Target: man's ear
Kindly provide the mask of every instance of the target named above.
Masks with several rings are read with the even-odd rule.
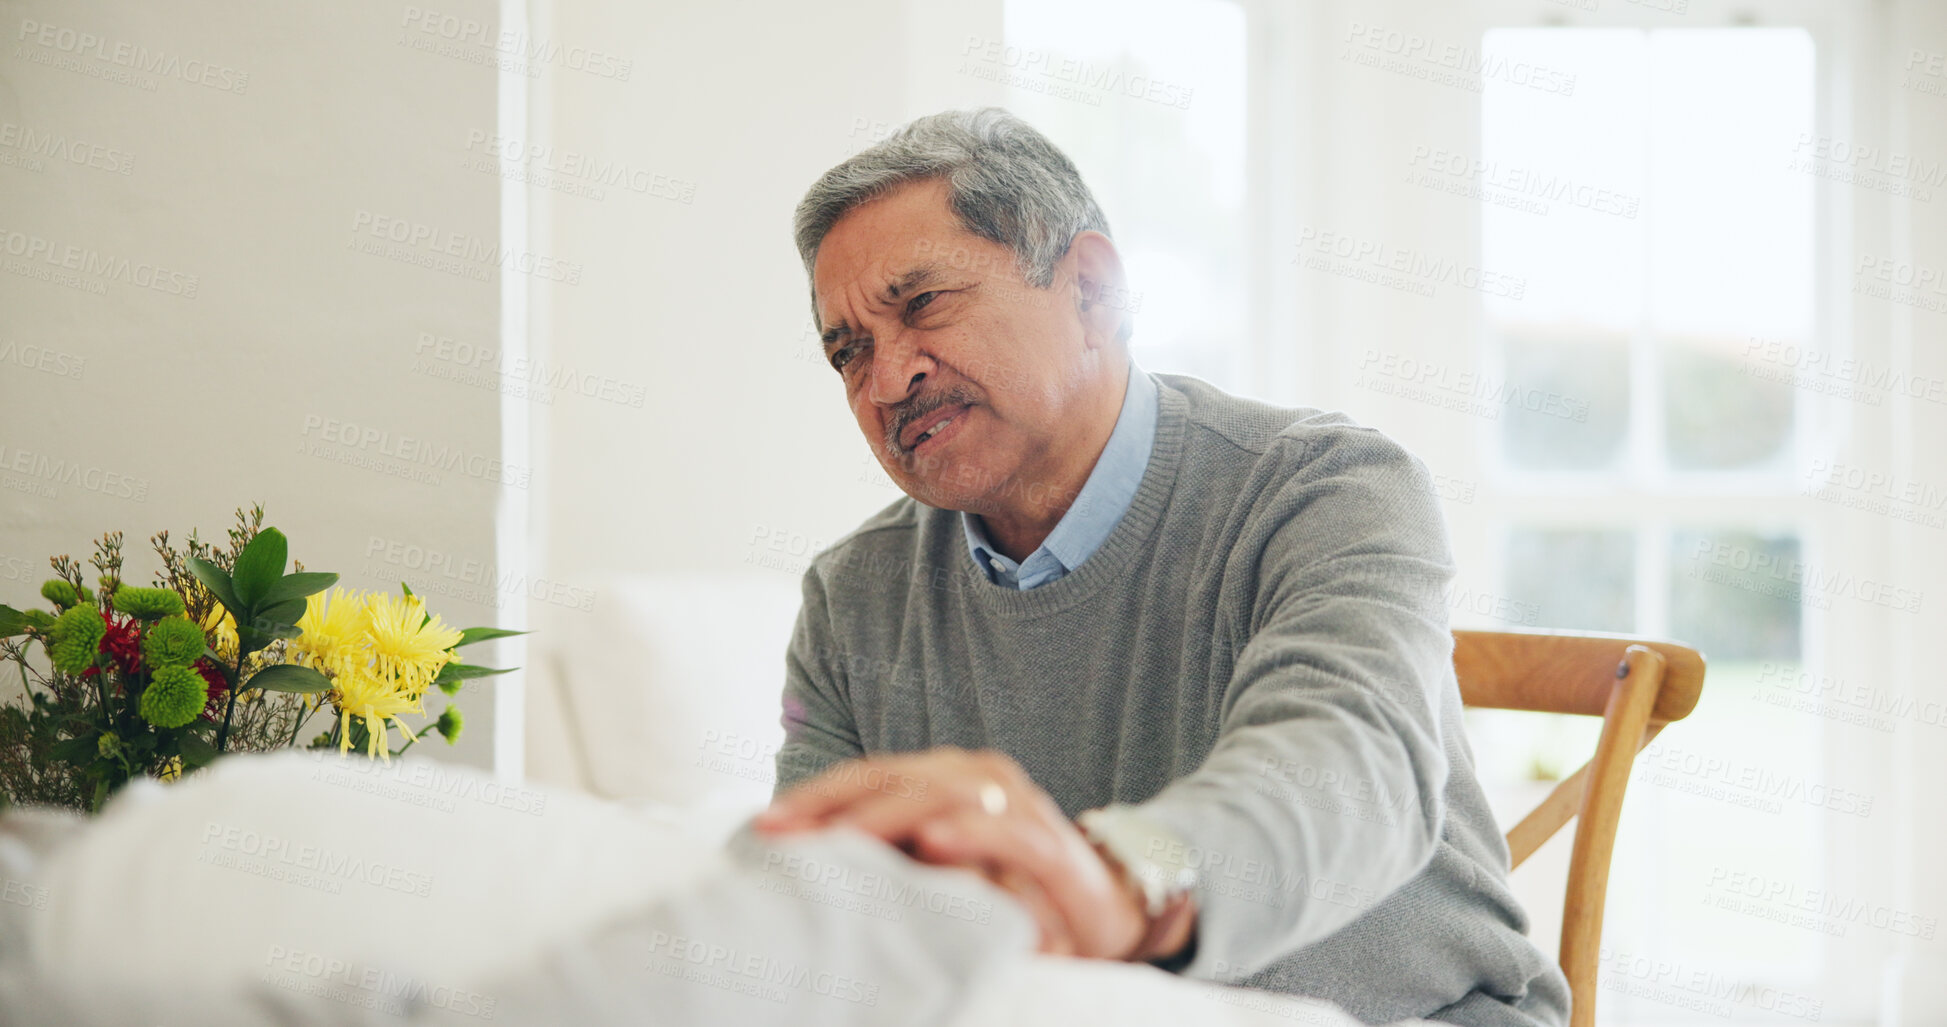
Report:
[[[1128,294],[1123,264],[1112,240],[1101,232],[1087,230],[1077,235],[1071,243],[1068,256],[1075,280],[1076,310],[1084,329],[1085,340],[1092,349],[1126,341],[1133,327],[1128,308]]]

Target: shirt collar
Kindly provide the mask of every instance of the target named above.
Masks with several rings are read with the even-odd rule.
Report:
[[[1041,546],[1018,566],[994,549],[977,516],[962,511],[962,525],[973,560],[990,579],[994,576],[989,560],[998,557],[1011,570],[1041,563],[1043,554],[1057,562],[1062,573],[1076,569],[1106,541],[1131,504],[1146,470],[1155,439],[1159,404],[1155,382],[1131,360],[1124,399],[1114,430],[1076,499]]]

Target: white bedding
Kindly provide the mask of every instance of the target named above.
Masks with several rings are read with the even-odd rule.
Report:
[[[136,785],[93,822],[14,812],[0,826],[0,1024],[554,1023],[979,1025],[1180,1024],[1357,1023],[1330,1006],[1181,979],[1149,968],[1032,955],[1032,924],[1010,899],[971,874],[923,867],[876,841],[844,831],[769,846],[734,828],[738,813],[631,808],[564,791],[501,788],[480,772],[414,760],[375,769],[361,761],[292,753],[228,759],[198,778],[175,786]]]

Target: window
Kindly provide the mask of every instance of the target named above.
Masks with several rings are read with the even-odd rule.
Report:
[[[1480,432],[1481,463],[1507,504],[1502,574],[1507,597],[1546,627],[1665,635],[1696,645],[1711,659],[1705,703],[1639,761],[1617,850],[1604,943],[1616,951],[1645,951],[1729,983],[1713,1002],[1719,1015],[1765,1015],[1737,996],[1800,984],[1818,967],[1823,936],[1746,912],[1722,886],[1729,873],[1785,882],[1818,880],[1830,810],[1804,800],[1821,776],[1801,755],[1820,752],[1821,721],[1766,702],[1779,681],[1798,677],[1819,608],[1815,523],[1797,489],[1804,416],[1792,386],[1751,373],[1747,353],[1768,344],[1815,349],[1815,179],[1793,164],[1792,144],[1815,134],[1815,53],[1808,31],[1771,28],[1495,28],[1483,35],[1484,57],[1578,70],[1573,102],[1493,77],[1483,83],[1479,161],[1464,170],[1481,197],[1481,266],[1518,269],[1525,291],[1482,298],[1488,360],[1515,387],[1549,402],[1504,405],[1506,415]],[[1571,717],[1520,727],[1477,712],[1473,718],[1515,754],[1503,771],[1556,777],[1587,758],[1599,724]],[[1617,1022],[1664,1022],[1692,1015],[1681,995],[1606,982],[1603,1015]]]

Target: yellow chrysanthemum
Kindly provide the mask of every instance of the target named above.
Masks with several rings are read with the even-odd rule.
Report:
[[[289,642],[289,652],[294,661],[322,672],[345,674],[368,663],[366,609],[367,597],[359,591],[334,588],[328,594],[321,592],[308,596],[305,614],[296,622],[301,634]]]
[[[232,614],[219,603],[213,602],[199,625],[208,637],[214,639],[212,647],[224,661],[235,662],[238,640],[235,620]]]
[[[448,627],[436,616],[428,617],[422,601],[412,596],[391,597],[382,593],[373,593],[367,600],[365,607],[367,637],[371,646],[372,669],[378,677],[396,681],[399,688],[417,699],[452,657],[452,650],[462,636],[459,630]]]
[[[341,753],[348,753],[351,747],[352,722],[354,717],[363,718],[368,734],[367,755],[389,761],[389,745],[386,734],[387,721],[396,726],[407,741],[416,739],[416,734],[398,717],[405,713],[425,714],[419,694],[410,691],[397,679],[383,677],[362,668],[341,674],[335,681],[331,695],[340,715]]]

